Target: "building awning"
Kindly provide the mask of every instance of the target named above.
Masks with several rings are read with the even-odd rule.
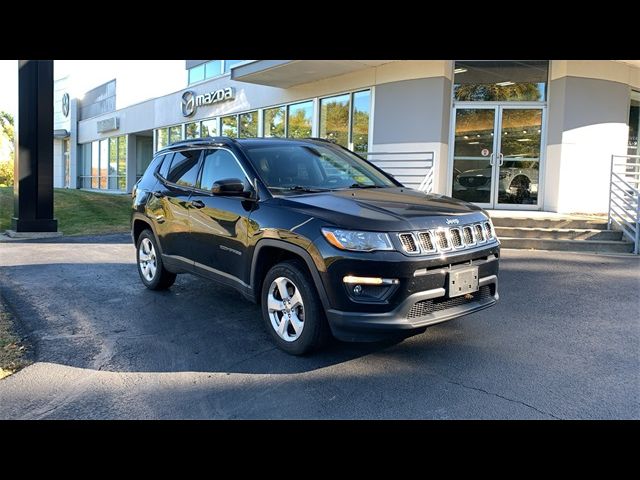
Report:
[[[288,88],[294,86],[377,66],[394,61],[392,60],[260,60],[246,64],[240,65],[231,69],[231,80],[283,88]]]
[[[63,139],[69,137],[70,135],[69,131],[65,129],[55,129],[53,133],[54,138],[58,138]]]

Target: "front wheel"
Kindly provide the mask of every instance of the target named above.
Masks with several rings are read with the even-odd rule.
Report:
[[[138,272],[143,283],[146,287],[152,290],[163,290],[169,288],[175,281],[177,275],[166,270],[163,264],[156,241],[152,232],[147,229],[142,232],[139,237],[137,243],[137,260]]]
[[[305,267],[299,261],[286,261],[276,265],[270,269],[264,280],[261,295],[262,314],[265,327],[276,344],[285,352],[295,355],[302,355],[322,346],[328,337],[328,327],[323,307],[311,278]]]

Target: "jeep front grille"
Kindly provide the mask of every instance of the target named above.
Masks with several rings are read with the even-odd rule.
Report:
[[[451,248],[449,244],[449,241],[446,234],[445,230],[438,230],[434,233],[436,233],[437,245],[439,250],[444,251],[448,250]]]
[[[465,226],[464,228],[463,226],[464,239],[465,245],[471,245],[475,244],[475,240],[474,242],[472,227],[470,226]]]
[[[445,252],[449,252],[453,250],[459,251],[482,244],[491,243],[495,243],[497,240],[493,227],[490,221],[486,221],[481,223],[476,223],[453,227],[442,227],[435,229],[423,231],[405,232],[397,234],[403,251],[408,254],[413,255],[421,255]]]
[[[402,244],[403,249],[408,253],[414,253],[418,252],[417,246],[413,236],[411,233],[404,233],[399,235],[400,240]]]
[[[451,228],[450,231],[451,240],[454,248],[462,248],[463,246],[462,237],[461,232],[459,228]]]
[[[494,235],[493,236],[493,232],[491,224],[489,222],[485,222],[484,225],[484,229],[486,234],[486,238],[488,239],[492,239]]]
[[[430,232],[421,232],[417,235],[420,243],[420,246],[424,252],[432,252],[436,250],[436,248],[433,242],[432,237]]]

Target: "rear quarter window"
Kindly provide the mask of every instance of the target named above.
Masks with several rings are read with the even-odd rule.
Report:
[[[159,155],[154,158],[149,165],[145,171],[139,182],[138,187],[145,190],[150,190],[154,186],[156,181],[155,174],[162,165],[163,161],[167,155]]]
[[[162,156],[164,157],[162,160],[162,164],[158,173],[161,177],[166,179],[167,177],[173,155],[173,153],[172,153]]]

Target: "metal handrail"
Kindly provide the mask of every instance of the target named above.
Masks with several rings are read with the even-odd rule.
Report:
[[[612,173],[612,175],[616,177],[616,179],[626,187],[629,189],[630,189],[637,195],[639,192],[640,194],[639,190],[634,187],[622,178],[616,173]],[[618,188],[620,188],[619,185]]]
[[[640,183],[638,179],[629,180],[630,176],[634,177],[638,176],[636,169],[640,168],[640,155],[611,155],[611,162],[608,219],[608,226],[609,230],[615,224],[623,234],[634,242],[634,254],[640,254],[640,186],[633,187],[632,183],[637,185]]]
[[[367,152],[362,154],[366,158],[378,156],[403,156],[402,161],[395,158],[391,159],[379,158],[371,159],[374,163],[378,162],[397,163],[397,165],[380,167],[389,173],[388,168],[399,172],[394,174],[397,176],[402,174],[402,171],[413,170],[417,168],[425,168],[427,172],[419,184],[418,189],[427,193],[433,192],[434,188],[434,175],[435,151],[376,151],[374,152]],[[426,162],[418,166],[404,163],[407,162]],[[430,158],[418,158],[418,156],[427,156]]]

